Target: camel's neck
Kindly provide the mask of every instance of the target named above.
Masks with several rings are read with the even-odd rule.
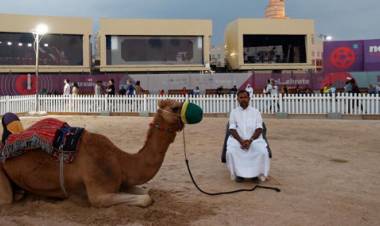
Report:
[[[162,164],[167,150],[171,142],[173,142],[177,132],[169,132],[158,128],[150,127],[148,132],[147,139],[142,149],[138,153],[130,155],[128,154],[122,154],[120,157],[123,174],[123,181],[128,185],[137,185],[145,183],[154,177],[160,168]],[[163,120],[156,116],[153,121],[154,124],[159,126],[163,128],[166,126]]]

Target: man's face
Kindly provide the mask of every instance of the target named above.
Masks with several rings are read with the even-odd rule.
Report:
[[[243,92],[239,94],[237,100],[238,98],[239,105],[244,109],[246,109],[248,107],[250,99],[249,95],[245,92]]]

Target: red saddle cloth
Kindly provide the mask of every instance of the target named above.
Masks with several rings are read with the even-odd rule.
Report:
[[[6,145],[11,145],[21,141],[30,140],[33,136],[37,136],[47,144],[51,145],[52,147],[56,134],[57,130],[64,126],[66,123],[62,121],[52,118],[49,118],[38,121],[26,130],[21,133],[17,134],[12,134],[7,138],[5,146]]]
[[[7,139],[3,147],[0,147],[0,160],[5,161],[10,158],[16,157],[21,155],[28,151],[32,150],[41,149],[52,156],[58,161],[59,153],[58,148],[53,146],[55,140],[57,136],[62,128],[70,128],[68,124],[62,121],[52,118],[47,118],[37,122],[30,127],[26,130],[18,134],[11,134]],[[67,163],[72,162],[74,153],[73,152],[65,153],[64,151],[64,161]]]

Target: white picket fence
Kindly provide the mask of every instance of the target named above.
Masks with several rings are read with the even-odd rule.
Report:
[[[162,96],[156,95],[128,96],[97,96],[89,95],[73,96],[51,95],[31,95],[27,96],[0,96],[0,114],[7,112],[22,113],[34,111],[38,108],[39,111],[54,112],[92,113],[113,112],[121,113],[140,112],[156,112],[159,99],[173,99],[181,101],[187,99],[203,108],[204,113],[227,113],[237,106],[236,97],[233,95],[224,95],[220,96],[214,95],[183,96],[177,95]],[[368,115],[380,115],[380,99],[379,95],[339,93],[335,95],[307,94],[297,94],[273,96],[263,95],[255,95],[251,100],[251,105],[264,114],[274,114],[278,112],[293,114],[320,114],[337,113],[355,115],[363,114]]]

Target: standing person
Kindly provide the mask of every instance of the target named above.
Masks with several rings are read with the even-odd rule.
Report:
[[[108,84],[106,90],[106,94],[109,95],[115,95],[115,92],[114,79],[110,79],[108,82]]]
[[[181,91],[181,95],[186,96],[188,93],[187,89],[185,88],[187,87],[183,87]]]
[[[64,81],[64,85],[63,94],[65,96],[69,96],[71,92],[70,93],[71,89],[70,85],[69,81],[70,83],[69,79],[65,79]]]
[[[72,95],[74,96],[78,96],[79,94],[79,87],[77,82],[74,82],[72,89]]]
[[[283,85],[285,86],[282,86],[282,88],[281,92],[283,95],[287,95],[288,94],[288,90],[287,85]]]
[[[199,86],[196,86],[193,90],[193,95],[196,96],[200,95],[200,90]]]
[[[375,86],[376,94],[380,94],[380,82]]]
[[[275,112],[279,111],[280,107],[278,101],[279,90],[277,84],[276,86],[275,81],[273,78],[271,81],[271,88],[272,86],[270,93],[272,101],[271,102],[270,111],[272,111],[272,106],[275,106],[274,110]]]
[[[130,96],[131,95],[135,95],[135,88],[131,80],[128,79],[127,81],[126,94],[126,95]]]
[[[237,94],[237,98],[239,106],[230,112],[229,127],[231,135],[228,139],[227,143],[226,162],[232,178],[241,183],[246,178],[254,178],[258,177],[260,181],[265,181],[269,174],[270,165],[269,152],[268,154],[267,144],[263,138],[262,133],[263,127],[263,123],[261,115],[259,111],[249,105],[250,101],[249,93],[245,90],[240,90]]]
[[[278,90],[278,86],[275,84],[275,80],[272,79],[271,82],[271,88],[270,92],[271,96],[278,96],[279,92]]]
[[[236,95],[237,91],[238,91],[236,85],[234,85],[230,90],[230,94]]]
[[[138,81],[136,81],[135,88],[135,94],[138,95],[142,95],[144,94],[144,90],[141,86],[141,83],[138,79]]]
[[[272,89],[271,80],[272,79],[268,79],[267,81],[267,85],[265,87],[263,91],[264,94],[271,94]]]
[[[94,95],[99,96],[97,95],[102,95],[102,82],[98,80],[97,82],[96,80],[96,83],[94,87]]]
[[[254,93],[254,91],[253,87],[249,84],[248,83],[245,89],[249,94],[250,98],[252,98]]]
[[[347,76],[347,81],[345,82],[344,91],[346,93],[352,93],[352,78],[348,77]]]

